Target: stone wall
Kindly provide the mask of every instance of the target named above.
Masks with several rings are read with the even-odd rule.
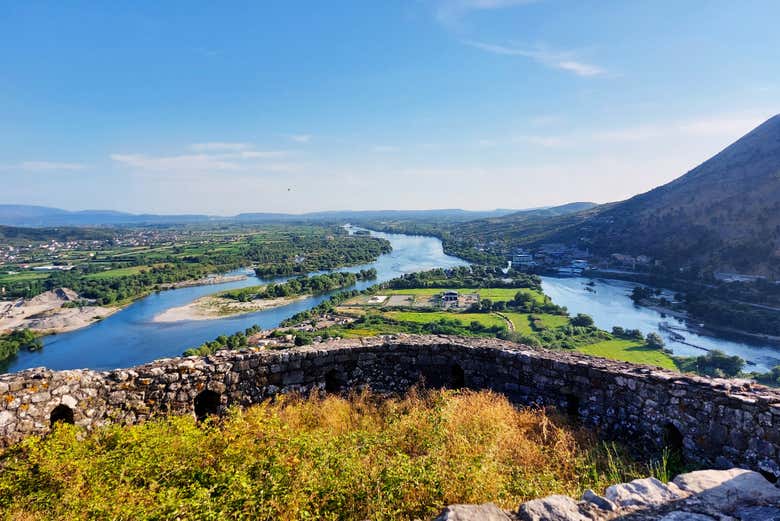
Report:
[[[397,337],[334,341],[281,351],[222,351],[207,357],[165,359],[137,367],[103,372],[84,370],[60,371],[33,369],[0,377],[0,444],[7,445],[32,434],[46,434],[54,421],[68,421],[91,429],[108,422],[133,423],[164,414],[218,414],[233,405],[246,406],[284,392],[321,390],[334,391],[367,386],[379,392],[401,392],[422,379],[429,385],[490,389],[506,394],[515,404],[555,405],[599,431],[604,437],[644,442],[647,446],[679,445],[688,459],[701,464],[725,467],[737,465],[780,476],[780,392],[742,381],[685,376],[673,372],[560,351],[538,350],[494,339],[401,335]]]

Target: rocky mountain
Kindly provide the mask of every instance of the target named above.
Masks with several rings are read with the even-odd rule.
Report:
[[[525,215],[521,212],[496,219],[475,221],[461,226],[454,232],[461,237],[481,237],[483,241],[505,239],[518,244],[557,242],[578,245],[603,254],[620,252],[634,255],[645,254],[673,267],[698,266],[708,269],[759,274],[780,274],[780,115],[776,115],[713,157],[674,181],[621,202],[602,205],[563,215],[551,216]]]
[[[611,252],[643,253],[675,265],[694,263],[723,270],[767,274],[780,272],[780,115],[772,118],[710,159],[676,180],[620,203],[600,208],[571,229],[556,233],[561,237],[581,242],[598,251]]]

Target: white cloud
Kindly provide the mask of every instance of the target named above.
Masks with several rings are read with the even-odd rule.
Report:
[[[675,140],[680,141],[704,139],[735,140],[741,137],[770,117],[769,113],[754,112],[742,114],[725,114],[693,119],[647,123],[630,126],[584,130],[564,135],[519,135],[511,141],[549,147],[560,146],[582,146],[603,145],[612,146],[621,144],[644,143],[655,141]]]
[[[546,66],[573,73],[578,76],[585,77],[603,76],[608,72],[601,67],[580,61],[575,59],[573,51],[551,51],[544,49],[527,49],[498,45],[475,41],[464,41],[465,44],[481,50],[495,54],[509,56],[516,56],[530,59]]]
[[[289,152],[285,150],[253,150],[251,145],[243,143],[223,143],[202,143],[188,146],[188,148],[200,150],[200,153],[193,154],[158,155],[114,153],[109,156],[114,161],[137,170],[178,173],[233,171],[251,171],[259,169],[267,171],[288,171],[293,167],[287,163],[269,163],[262,160],[278,159],[288,156]]]
[[[523,142],[543,147],[557,147],[565,145],[568,141],[564,138],[559,136],[540,136],[531,135],[527,136],[518,136],[512,140],[516,142]]]
[[[706,118],[687,122],[680,125],[680,131],[687,134],[694,135],[739,135],[744,134],[751,130],[768,118],[765,116],[755,116],[751,117],[739,116],[722,116],[714,118]]]
[[[189,146],[190,149],[194,151],[235,151],[246,150],[252,148],[252,144],[244,143],[218,142],[207,142],[205,143],[196,143]]]
[[[84,169],[86,165],[80,163],[64,162],[42,161],[24,161],[22,162],[0,166],[0,170],[5,170],[9,171],[14,170],[21,170],[31,172],[56,171],[75,171]]]
[[[379,153],[382,153],[395,152],[400,150],[399,147],[388,145],[375,145],[371,147],[371,151]]]
[[[33,171],[60,170],[68,170],[70,171],[83,169],[85,165],[78,163],[59,162],[39,161],[26,161],[21,163],[22,168],[26,170]]]
[[[236,155],[230,154],[224,154],[220,157],[232,158],[230,157],[239,157],[244,159],[263,158],[274,158],[286,156],[290,153],[284,150],[278,150],[262,151],[250,150],[248,151],[243,151]]]
[[[287,135],[287,138],[294,142],[299,143],[305,144],[310,142],[312,138],[313,137],[309,134],[289,134],[291,135]]]
[[[462,18],[472,12],[496,10],[534,3],[537,0],[436,0],[434,14],[437,21],[447,26],[454,27],[458,26]]]
[[[150,156],[142,154],[111,154],[110,158],[115,161],[138,169],[160,171],[198,171],[209,170],[213,171],[238,170],[241,168],[238,163],[219,159],[219,156],[213,156],[205,154],[166,156]]]

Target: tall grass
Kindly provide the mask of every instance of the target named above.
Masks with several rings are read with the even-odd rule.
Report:
[[[225,418],[199,424],[191,417],[171,417],[131,427],[109,426],[88,435],[71,426],[61,426],[46,438],[30,438],[0,454],[0,511],[9,519],[264,519],[371,520],[431,518],[444,504],[493,501],[506,508],[516,508],[521,501],[550,494],[580,495],[585,488],[600,489],[614,482],[647,475],[660,470],[630,460],[618,446],[600,444],[590,432],[570,427],[538,409],[516,409],[503,396],[487,392],[413,391],[401,399],[381,400],[367,393],[353,395],[347,399],[334,396],[288,397],[231,413]]]

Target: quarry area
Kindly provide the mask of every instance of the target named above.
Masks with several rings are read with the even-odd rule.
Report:
[[[121,308],[115,307],[107,307],[94,305],[92,301],[81,299],[77,293],[67,288],[60,288],[48,291],[30,299],[21,298],[11,301],[0,301],[0,332],[7,332],[22,329],[29,329],[37,333],[44,334],[61,333],[75,330],[107,317]]]

